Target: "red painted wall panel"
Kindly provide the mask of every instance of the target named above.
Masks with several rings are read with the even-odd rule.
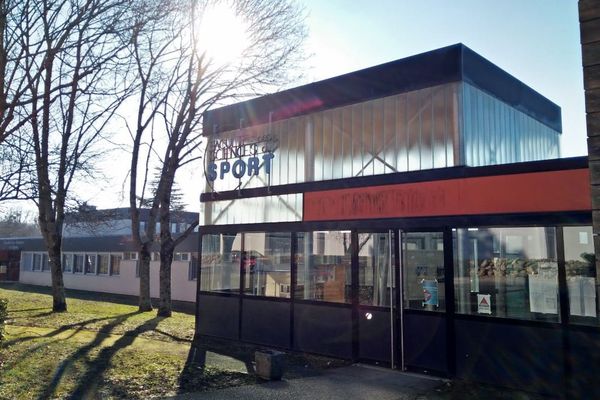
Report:
[[[574,211],[591,210],[591,204],[588,169],[569,170],[529,173],[457,179],[324,191],[318,192],[308,192],[304,194],[304,221],[414,217],[541,212]]]

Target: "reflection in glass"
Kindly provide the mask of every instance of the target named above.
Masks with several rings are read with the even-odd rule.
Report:
[[[481,314],[512,318],[558,321],[558,266],[556,256],[556,237],[554,228],[533,227],[529,228],[481,228],[457,229],[454,233],[455,274],[454,278],[456,306],[457,312],[467,314]]]
[[[242,271],[244,275],[244,293],[250,295],[290,298],[291,278],[291,233],[245,233],[244,238],[244,248],[242,266]]]
[[[592,230],[592,226],[577,226],[575,227],[564,227],[563,231],[565,258],[565,265],[569,302],[570,322],[574,323],[591,324],[598,325],[597,312],[597,295],[598,291],[597,280],[597,270],[594,249]]]
[[[444,257],[443,232],[408,232],[402,234],[402,240],[404,295],[404,308],[434,311],[445,311],[444,268]]]
[[[241,243],[242,234],[211,234],[202,236],[201,282],[201,286],[200,290],[213,292],[230,293],[239,293],[240,279],[240,267]]]
[[[394,251],[389,233],[359,233],[358,237],[359,257],[359,303],[364,305],[381,306],[390,306],[390,287],[393,281]]]
[[[351,277],[351,236],[350,231],[319,231],[319,232],[298,233],[298,248],[296,256],[297,264],[297,277],[296,298],[300,299],[342,303],[350,303]]]

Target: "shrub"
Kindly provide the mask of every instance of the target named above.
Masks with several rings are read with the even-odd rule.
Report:
[[[5,321],[8,315],[7,307],[8,305],[8,301],[4,299],[0,299],[0,344],[4,338],[4,335]]]

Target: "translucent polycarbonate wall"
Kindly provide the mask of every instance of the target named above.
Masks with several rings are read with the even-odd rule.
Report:
[[[546,125],[475,87],[463,82],[461,94],[461,164],[469,166],[480,166],[549,159],[560,157],[559,144],[559,133]]]
[[[257,174],[246,174],[236,177],[230,173],[219,174],[223,160],[215,160],[217,176],[211,183],[209,191],[222,191],[363,176],[452,166],[457,165],[458,147],[458,94],[461,83],[451,83],[332,109],[262,125],[217,134],[218,140],[227,140],[234,145],[256,141],[269,136],[274,156],[268,167],[261,154],[257,155],[261,163]],[[227,161],[232,165],[237,158],[231,158]],[[208,153],[207,162],[212,162]]]
[[[248,224],[253,223],[286,222],[302,221],[302,193],[277,196],[270,196],[208,202],[201,203],[200,220],[200,225]]]

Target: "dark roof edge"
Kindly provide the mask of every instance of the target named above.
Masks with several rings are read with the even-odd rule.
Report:
[[[557,132],[562,132],[561,108],[551,101],[507,72],[466,46],[462,45],[461,57],[462,77],[464,81],[484,91],[544,124]]]

